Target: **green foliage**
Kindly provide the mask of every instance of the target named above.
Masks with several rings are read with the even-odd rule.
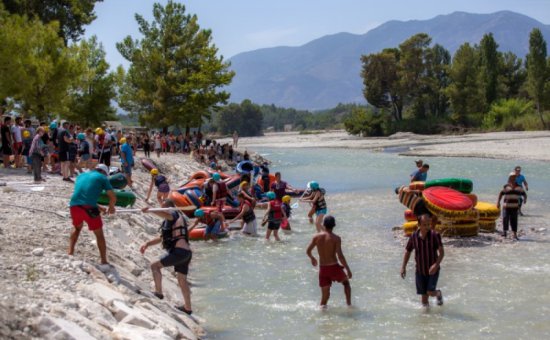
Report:
[[[498,45],[494,39],[493,34],[489,33],[484,35],[480,43],[479,51],[480,63],[480,85],[484,88],[485,104],[490,105],[497,99],[498,91],[499,60]]]
[[[11,98],[19,103],[23,112],[35,116],[39,119],[46,119],[55,113],[66,113],[67,109],[69,89],[81,73],[81,68],[75,56],[75,49],[65,47],[63,40],[57,34],[59,27],[56,21],[45,25],[37,20],[27,20],[25,16],[11,15],[1,17],[0,34],[0,79],[0,98]]]
[[[384,124],[388,121],[388,117],[385,117],[384,114],[379,113],[375,113],[372,109],[368,109],[364,107],[356,107],[348,114],[343,123],[347,132],[353,135],[359,135],[364,137],[371,136],[383,136],[385,133]]]
[[[546,88],[548,85],[550,71],[547,64],[547,46],[540,29],[534,28],[530,35],[529,44],[529,53],[527,56],[527,89],[530,97],[534,100],[543,128],[546,128],[546,124],[543,115],[545,99],[544,97]]]
[[[184,5],[169,1],[164,7],[156,2],[153,7],[153,21],[149,23],[140,15],[135,14],[143,39],[134,41],[130,35],[116,46],[124,58],[132,63],[126,74],[119,74],[119,79],[123,78],[119,96],[119,105],[130,112],[138,115],[141,123],[152,127],[183,126],[200,127],[204,118],[210,119],[210,108],[216,108],[218,104],[226,102],[229,97],[227,92],[218,89],[223,86],[228,85],[235,74],[228,70],[229,64],[223,61],[223,57],[216,57],[218,51],[211,41],[211,31],[200,29],[196,15],[186,15]]]
[[[94,11],[95,4],[103,0],[2,0],[6,10],[10,13],[28,17],[31,18],[36,17],[45,24],[57,21],[59,26],[58,33],[67,45],[68,40],[78,40],[79,37],[84,34],[84,26],[89,24],[96,19]]]
[[[521,58],[519,58],[514,54],[510,52],[502,53],[500,60],[500,75],[498,81],[500,85],[500,90],[503,98],[508,99],[519,96],[521,88],[525,82],[527,75],[526,70],[522,66],[523,63]]]
[[[535,112],[533,102],[523,99],[509,99],[505,100],[500,100],[494,103],[487,114],[484,118],[482,124],[482,128],[489,130],[498,130],[502,131],[519,130],[525,130],[526,128],[523,121],[529,121],[528,116],[534,116]],[[540,121],[538,125],[540,129]]]
[[[233,131],[237,131],[240,136],[257,136],[262,135],[262,126],[263,116],[260,107],[249,100],[245,100],[240,104],[230,104],[219,110],[217,114],[217,128],[219,133],[223,135],[228,135],[233,133]]]
[[[104,120],[116,120],[115,111],[110,102],[116,97],[115,86],[115,74],[109,72],[109,65],[105,59],[105,52],[102,45],[97,42],[97,38],[94,36],[87,40],[81,41],[79,45],[75,46],[78,61],[82,68],[82,72],[76,84],[72,90],[72,94],[69,106],[70,110],[62,116],[70,121],[75,122],[87,127],[100,125]]]

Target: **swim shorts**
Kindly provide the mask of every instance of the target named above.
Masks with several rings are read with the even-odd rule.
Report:
[[[416,284],[417,294],[420,295],[426,295],[428,291],[429,292],[436,291],[436,288],[438,280],[439,274],[439,269],[436,274],[432,275],[424,275],[417,272],[416,275]]]
[[[325,287],[329,286],[330,287],[333,281],[342,282],[348,279],[346,275],[343,270],[343,267],[338,264],[334,264],[330,265],[321,265],[319,272],[319,287]]]
[[[85,205],[83,206],[74,206],[70,207],[70,213],[72,218],[73,226],[76,227],[81,225],[86,222],[90,231],[101,229],[103,224],[102,221],[101,216],[92,217],[88,214],[87,210],[94,207]]]
[[[188,269],[192,256],[192,252],[189,250],[181,248],[172,248],[168,253],[161,257],[160,261],[163,266],[166,267],[174,266],[174,271],[180,273],[184,275],[188,275]]]
[[[170,186],[165,181],[158,186],[158,192],[162,193],[166,193],[170,192]]]
[[[327,210],[326,208],[324,209],[320,209],[315,211],[315,214],[318,216],[322,214],[326,214],[325,215],[327,214]]]
[[[221,224],[221,221],[217,220],[216,221],[214,224],[210,225],[207,226],[205,230],[205,236],[211,234],[217,235],[219,233]]]
[[[269,221],[268,224],[268,229],[273,230],[278,230],[280,228],[281,220],[276,220],[272,221]]]
[[[126,174],[130,176],[132,175],[132,165],[128,164],[124,164],[123,166],[122,164],[122,169],[124,174]]]

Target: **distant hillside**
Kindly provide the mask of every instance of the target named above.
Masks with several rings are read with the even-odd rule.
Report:
[[[229,88],[232,102],[239,102],[247,98],[257,103],[304,109],[321,109],[333,107],[340,103],[365,102],[362,93],[362,82],[359,75],[361,70],[360,55],[381,51],[383,48],[395,47],[415,33],[428,33],[432,38],[434,43],[439,43],[454,53],[459,46],[465,42],[477,44],[485,33],[492,32],[499,46],[499,51],[511,51],[523,59],[528,52],[529,33],[536,27],[540,29],[550,45],[550,26],[541,23],[527,16],[507,11],[490,14],[473,14],[461,12],[438,16],[430,20],[390,21],[362,35],[343,33],[325,36],[298,47],[278,47],[262,49],[239,54],[231,58],[232,68],[237,74]]]

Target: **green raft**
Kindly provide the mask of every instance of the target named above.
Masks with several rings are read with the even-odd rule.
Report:
[[[129,191],[114,189],[115,194],[117,199],[115,205],[120,207],[124,207],[131,206],[135,203],[136,199],[136,197],[134,193],[130,191]],[[109,203],[109,199],[105,191],[103,191],[100,196],[97,202],[99,204],[104,205],[108,205]]]
[[[109,176],[109,181],[111,185],[114,189],[124,189],[127,185],[127,180],[123,173],[118,173],[111,176]]]
[[[472,192],[473,188],[473,183],[471,180],[462,178],[444,178],[442,179],[438,179],[430,180],[425,182],[425,189],[438,186],[451,188],[458,191],[462,193],[468,194]]]

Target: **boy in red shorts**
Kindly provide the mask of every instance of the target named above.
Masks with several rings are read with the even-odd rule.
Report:
[[[325,230],[315,235],[307,248],[307,254],[310,259],[313,266],[317,267],[317,260],[311,253],[316,246],[319,256],[319,262],[320,266],[319,275],[319,285],[321,288],[322,295],[320,304],[321,308],[325,309],[330,296],[330,288],[333,281],[343,283],[347,306],[351,306],[351,287],[349,281],[353,276],[341,249],[341,238],[331,231],[335,226],[335,218],[330,215],[324,216],[323,225]],[[348,274],[344,273],[344,269]]]

